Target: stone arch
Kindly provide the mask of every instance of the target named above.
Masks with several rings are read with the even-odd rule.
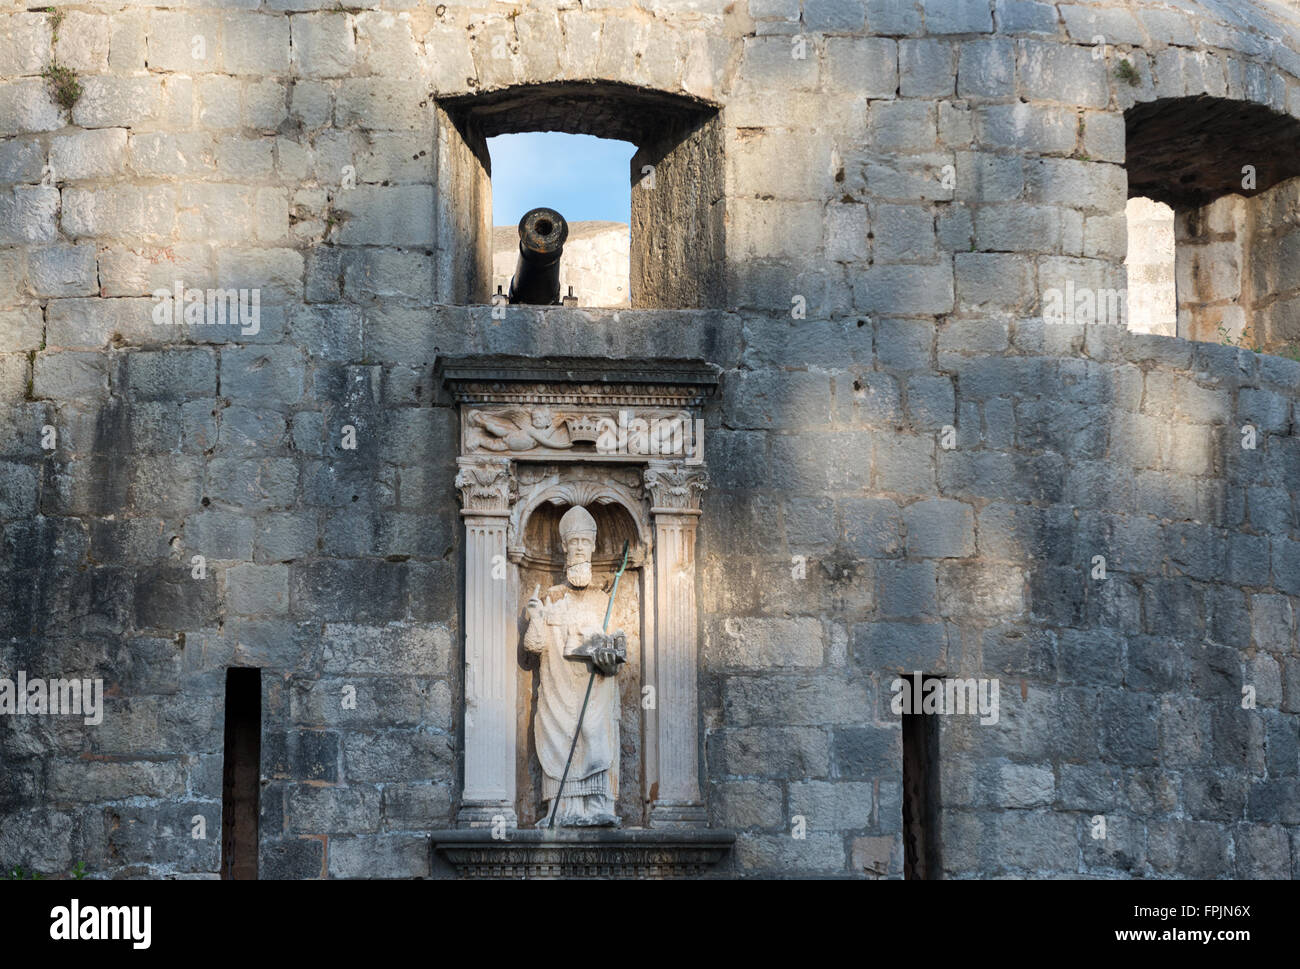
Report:
[[[701,119],[715,113],[719,106],[700,98],[621,82],[594,79],[582,81],[559,81],[512,85],[478,94],[468,94],[442,99],[439,103],[462,124],[475,127],[482,138],[527,131],[551,131],[619,139],[641,145],[658,140],[683,119]]]
[[[549,525],[573,505],[586,506],[598,523],[598,541],[592,564],[598,571],[609,568],[621,551],[622,540],[629,540],[629,567],[635,567],[644,562],[652,544],[653,528],[638,480],[640,467],[629,468],[625,475],[597,473],[597,469],[579,466],[570,468],[558,467],[520,496],[511,512],[509,556],[512,561],[537,567],[561,560],[563,555],[555,548],[554,536],[542,535],[539,525]],[[542,546],[550,548],[550,555],[531,560],[526,549],[538,547],[529,539],[544,539]],[[610,505],[619,508],[625,515],[613,514]]]
[[[1141,195],[1178,207],[1201,207],[1228,193],[1255,195],[1300,174],[1300,119],[1257,102],[1202,95],[1176,98],[1160,98],[1137,104],[1125,111],[1126,149],[1130,196]],[[1242,187],[1242,165],[1251,165],[1255,170],[1255,188]]]

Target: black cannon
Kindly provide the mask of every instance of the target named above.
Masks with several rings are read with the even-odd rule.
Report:
[[[560,262],[568,232],[567,220],[553,209],[541,207],[528,211],[519,222],[519,251],[515,273],[510,284],[509,300],[510,304],[561,305],[559,276]]]

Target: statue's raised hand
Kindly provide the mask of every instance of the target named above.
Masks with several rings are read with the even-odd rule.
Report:
[[[530,624],[540,622],[542,618],[543,610],[543,603],[539,597],[534,596],[529,598],[526,605],[526,613]]]

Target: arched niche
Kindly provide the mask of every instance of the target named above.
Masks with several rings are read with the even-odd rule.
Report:
[[[567,508],[576,505],[586,507],[596,519],[598,527],[597,547],[593,559],[593,568],[598,571],[616,567],[624,539],[629,542],[629,567],[640,567],[652,543],[652,528],[638,470],[585,465],[571,465],[566,467],[549,467],[540,472],[544,476],[531,485],[524,484],[511,513],[509,557],[513,563],[535,567],[550,562],[563,561],[563,551],[558,546],[558,531],[547,527],[553,518],[555,523]],[[610,506],[620,508],[626,515],[614,515]]]
[[[643,755],[645,719],[641,704],[647,630],[647,602],[652,600],[642,554],[632,560],[631,547],[642,547],[633,508],[612,497],[586,504],[554,500],[564,493],[583,496],[583,489],[566,489],[561,485],[548,489],[551,499],[535,503],[523,526],[528,553],[511,565],[517,572],[509,585],[518,590],[512,602],[517,621],[517,647],[516,814],[519,826],[530,827],[542,819],[542,776],[535,746],[534,721],[540,680],[538,660],[522,648],[526,599],[538,588],[544,591],[564,582],[565,557],[559,536],[559,520],[575,503],[584,506],[597,522],[597,540],[593,563],[592,586],[615,593],[608,628],[627,634],[628,660],[620,669],[620,747],[618,813],[630,827],[641,827],[646,820],[646,767]],[[621,560],[622,542],[629,540],[629,563],[615,591],[611,587]]]

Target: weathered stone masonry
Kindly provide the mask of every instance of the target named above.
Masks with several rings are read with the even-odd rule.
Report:
[[[1127,108],[1206,94],[1300,117],[1300,20],[1281,2],[1049,3],[1026,0],[758,0],[717,3],[455,5],[385,2],[374,9],[275,0],[213,9],[69,4],[52,51],[50,16],[8,5],[0,36],[0,673],[101,676],[110,695],[102,726],[59,717],[0,717],[0,862],[59,872],[81,860],[93,874],[215,877],[219,868],[224,675],[231,664],[263,669],[261,877],[425,876],[434,873],[426,832],[454,824],[461,790],[463,534],[456,495],[456,412],[433,375],[440,354],[699,359],[720,367],[720,393],[704,410],[710,478],[698,540],[700,757],[711,822],[739,833],[722,875],[901,875],[901,740],[888,685],[899,670],[1001,678],[1001,722],[944,721],[940,745],[944,876],[1293,877],[1300,874],[1300,518],[1299,363],[1213,344],[1041,322],[1041,294],[1054,286],[1124,288]],[[700,151],[677,160],[706,166],[709,219],[687,225],[718,259],[678,262],[657,310],[538,310],[471,305],[488,245],[482,163],[444,106],[447,100],[543,82],[621,84],[689,101],[709,116]],[[154,325],[152,292],[180,281],[191,288],[260,289],[260,328]],[[1294,314],[1295,236],[1273,222],[1278,258],[1257,276],[1273,326],[1285,334]],[[67,121],[39,74],[54,54],[85,87]],[[190,837],[193,815],[207,818],[208,839]]]

